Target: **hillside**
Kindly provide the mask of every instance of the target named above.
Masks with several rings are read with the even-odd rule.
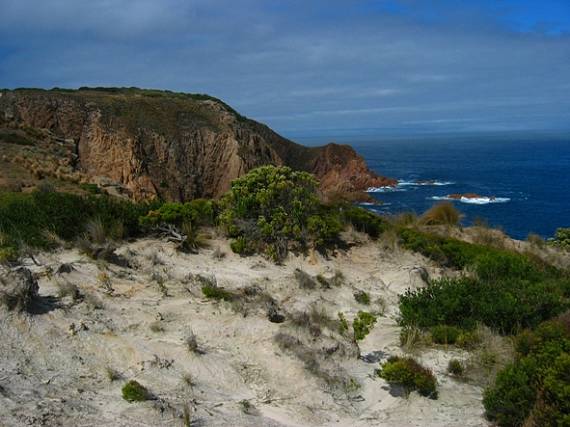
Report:
[[[377,175],[368,169],[363,159],[349,146],[331,144],[321,147],[305,147],[282,137],[264,125],[244,117],[223,102],[210,96],[131,88],[81,88],[77,90],[54,89],[50,90],[26,89],[0,91],[0,186],[21,182],[32,187],[38,178],[51,176],[65,183],[78,184],[96,184],[138,200],[157,197],[167,200],[183,201],[199,197],[218,197],[228,189],[230,182],[255,167],[266,164],[283,165],[315,174],[321,182],[321,191],[326,194],[358,194],[372,186],[394,185],[395,181]]]

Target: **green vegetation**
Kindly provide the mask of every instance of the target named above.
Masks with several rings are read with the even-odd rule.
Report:
[[[559,271],[530,256],[500,249],[462,242],[455,239],[440,237],[410,229],[402,229],[400,233],[404,247],[419,252],[443,265],[471,271],[473,277],[464,277],[432,281],[428,287],[414,291],[410,290],[400,297],[401,324],[429,328],[440,325],[456,326],[466,330],[472,330],[478,321],[505,334],[515,333],[519,328],[533,327],[561,313],[570,306],[570,277],[567,272]]]
[[[30,146],[35,143],[26,136],[21,134],[14,131],[10,132],[11,131],[0,131],[0,142],[5,143],[24,146]]]
[[[131,380],[125,384],[122,388],[122,395],[125,400],[129,402],[137,402],[149,400],[151,396],[147,389],[135,380]]]
[[[54,243],[53,235],[62,240],[71,241],[82,235],[85,231],[86,224],[96,219],[108,230],[120,227],[125,237],[141,235],[142,230],[139,224],[139,216],[146,214],[154,205],[144,203],[138,204],[112,198],[108,196],[80,196],[71,194],[55,192],[41,192],[37,191],[32,193],[0,193],[0,231],[2,235],[0,242],[0,252],[16,256],[18,251],[23,245],[45,249],[52,247]]]
[[[378,238],[383,232],[387,230],[389,226],[386,220],[379,216],[365,209],[356,206],[348,205],[342,208],[342,214],[344,222],[353,226],[356,230],[367,234],[372,238]]]
[[[363,311],[359,311],[356,318],[354,319],[353,324],[354,338],[358,341],[362,340],[369,334],[377,320],[373,314]]]
[[[356,291],[353,295],[356,301],[361,304],[365,305],[369,305],[370,303],[370,298],[369,294],[364,291]]]
[[[570,228],[558,228],[555,233],[554,239],[552,242],[553,245],[559,247],[563,249],[570,250]]]
[[[450,345],[455,344],[462,331],[458,328],[453,326],[442,325],[438,325],[431,328],[431,337],[433,342],[437,344],[448,344]]]
[[[501,427],[526,425],[557,426],[570,425],[570,312],[559,318],[543,323],[533,331],[523,331],[517,338],[517,358],[498,374],[494,384],[485,391],[483,400],[487,417]]]
[[[456,359],[452,359],[449,361],[448,368],[448,372],[453,375],[459,377],[463,376],[464,374],[465,369],[462,362]]]
[[[335,243],[342,228],[342,224],[337,211],[326,207],[320,203],[316,193],[317,181],[309,173],[294,171],[287,167],[264,166],[251,171],[246,175],[234,181],[230,191],[221,201],[222,210],[218,220],[228,235],[238,241],[231,246],[233,250],[241,254],[256,252],[264,253],[273,260],[282,261],[291,247],[302,250],[312,243],[319,248],[325,248]]]
[[[412,358],[406,358],[394,356],[389,358],[387,362],[383,364],[378,372],[379,376],[392,384],[396,384],[401,386],[405,389],[406,393],[417,390],[420,395],[431,398],[437,398],[437,382],[435,377],[430,370],[422,366]]]
[[[233,300],[233,294],[219,287],[211,285],[204,285],[201,289],[205,297],[211,299],[229,301]]]

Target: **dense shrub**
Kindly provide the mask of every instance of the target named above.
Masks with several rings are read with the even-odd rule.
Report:
[[[246,175],[233,181],[231,189],[223,198],[221,202],[222,211],[219,216],[219,221],[230,238],[241,239],[241,243],[231,246],[234,251],[244,254],[251,250],[265,253],[270,258],[279,261],[285,257],[291,245],[301,248],[311,244],[318,248],[323,249],[335,243],[342,228],[338,209],[323,206],[317,196],[317,182],[312,175],[305,172],[294,171],[287,167],[264,166],[251,171]]]
[[[383,364],[377,374],[390,383],[400,385],[405,389],[407,393],[416,390],[423,396],[433,398],[437,398],[437,382],[435,377],[430,370],[422,366],[412,358],[390,357],[387,362]]]
[[[565,249],[570,250],[570,228],[558,228],[555,233],[554,240],[553,238],[552,244],[561,248]]]
[[[364,291],[359,290],[359,291],[354,292],[353,296],[358,303],[365,305],[369,305],[370,303],[370,298],[369,294]]]
[[[486,416],[498,425],[506,427],[524,425],[549,426],[568,425],[570,417],[570,315],[567,313],[561,318],[541,324],[534,332],[525,331],[517,337],[517,359],[498,374],[494,384],[485,390],[483,402],[486,410]]]
[[[354,319],[353,324],[354,338],[358,341],[362,340],[369,334],[377,320],[373,314],[363,311],[359,311],[356,318]]]
[[[195,226],[206,225],[213,225],[215,217],[215,206],[213,201],[202,199],[196,199],[185,203],[171,202],[162,204],[157,210],[151,210],[147,215],[140,217],[140,224],[148,226],[158,225],[164,223],[172,224],[180,227],[187,222]]]
[[[428,328],[443,324],[456,326],[471,331],[478,321],[505,334],[515,332],[521,327],[532,327],[563,312],[569,305],[567,297],[556,281],[532,282],[517,280],[507,280],[497,283],[490,283],[468,278],[444,279],[432,282],[429,286],[415,291],[409,290],[400,297],[401,324]]]
[[[455,344],[457,340],[461,333],[461,329],[453,326],[443,325],[438,325],[431,328],[430,332],[431,332],[432,341],[437,344]]]
[[[222,288],[212,285],[205,284],[201,287],[202,292],[206,298],[218,300],[231,301],[233,298],[233,294],[227,291]]]
[[[387,230],[388,226],[387,222],[380,216],[363,208],[349,205],[344,207],[342,210],[342,214],[344,222],[353,226],[356,230],[367,234],[374,239],[379,237],[383,232]]]
[[[125,400],[129,402],[145,401],[150,399],[150,394],[146,388],[135,380],[131,380],[125,384],[122,388],[122,395]]]
[[[36,192],[32,193],[0,193],[0,229],[6,237],[0,246],[17,248],[23,243],[33,247],[48,248],[52,243],[46,232],[55,233],[60,239],[71,240],[82,234],[88,221],[97,217],[106,228],[111,229],[120,225],[125,236],[137,236],[141,231],[138,220],[140,216],[145,214],[155,205],[144,203],[138,204],[105,196],[80,196],[66,193],[52,192]]]

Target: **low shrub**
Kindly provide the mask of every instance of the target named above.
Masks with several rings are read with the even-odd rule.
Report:
[[[403,387],[407,393],[417,390],[420,395],[431,398],[437,398],[437,382],[435,377],[431,371],[420,364],[412,358],[406,357],[406,358],[394,356],[389,358],[387,362],[382,365],[377,374],[389,383],[399,385]]]
[[[388,223],[380,216],[370,211],[360,207],[348,205],[342,208],[342,217],[345,223],[350,224],[356,230],[367,234],[374,239],[378,238],[382,233],[388,229]]]
[[[570,420],[570,394],[569,390],[570,354],[570,312],[556,319],[546,322],[538,326],[535,331],[523,331],[516,339],[517,358],[497,375],[495,383],[485,390],[483,401],[488,419],[500,426],[539,425],[566,425]]]
[[[455,376],[460,377],[464,375],[465,368],[462,362],[456,359],[451,359],[449,362],[448,367],[447,369],[449,373]]]
[[[123,399],[129,402],[137,402],[149,400],[151,396],[147,389],[135,380],[131,380],[122,387],[122,393]]]
[[[430,329],[432,341],[437,344],[441,344],[452,345],[456,343],[458,338],[462,332],[459,328],[453,326],[443,325],[437,325]]]
[[[551,242],[551,244],[561,248],[564,249],[569,250],[570,248],[570,228],[558,228],[555,233],[554,239]]]
[[[201,290],[203,294],[206,298],[218,300],[230,301],[234,298],[232,293],[221,288],[216,285],[207,285],[209,284],[202,286]]]
[[[370,303],[370,298],[369,294],[364,291],[359,290],[359,291],[354,292],[353,296],[358,303],[365,305],[369,305]]]
[[[354,337],[356,341],[362,340],[369,334],[377,320],[373,314],[363,311],[359,311],[356,317],[353,321],[353,325]]]

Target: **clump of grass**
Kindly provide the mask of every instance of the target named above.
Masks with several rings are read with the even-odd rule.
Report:
[[[159,321],[155,321],[150,324],[149,327],[150,330],[155,333],[161,333],[165,331],[163,324]]]
[[[149,400],[151,396],[148,390],[141,384],[134,380],[131,380],[125,384],[122,389],[122,393],[123,399],[129,402],[137,402]]]
[[[456,359],[451,359],[449,362],[447,370],[450,374],[457,377],[461,377],[464,375],[465,369],[462,362],[460,360]]]
[[[184,342],[185,346],[189,352],[196,354],[201,354],[202,352],[199,346],[196,334],[190,329],[184,339]]]
[[[339,332],[341,335],[345,335],[348,332],[349,326],[348,322],[345,316],[342,312],[340,312],[338,313],[339,321]]]
[[[216,247],[213,252],[212,255],[212,256],[215,260],[220,261],[226,257],[226,253],[222,251],[219,247]]]
[[[105,272],[100,272],[97,277],[99,284],[105,293],[111,295],[114,293],[114,289],[112,285],[112,282],[109,275]]]
[[[462,332],[461,329],[453,326],[443,325],[437,325],[430,329],[432,340],[434,343],[439,344],[452,345],[456,343],[458,339]]]
[[[355,300],[359,303],[365,305],[369,305],[370,303],[370,297],[368,293],[364,291],[360,290],[356,290],[353,295]]]
[[[531,245],[533,247],[541,249],[545,247],[546,243],[544,239],[539,235],[535,233],[529,233],[527,240]]]
[[[443,202],[433,206],[421,216],[420,223],[424,225],[441,225],[454,226],[458,225],[461,219],[461,215],[460,213],[451,202]]]
[[[300,288],[305,289],[315,289],[317,286],[317,281],[310,275],[304,271],[298,268],[296,268],[294,272],[295,279],[296,279],[298,283]]]
[[[105,374],[109,381],[112,382],[119,380],[122,378],[122,375],[116,370],[110,367],[105,367]]]
[[[231,292],[227,291],[220,287],[211,285],[205,285],[201,288],[203,295],[207,298],[212,299],[220,301],[232,301],[234,296]]]
[[[363,311],[359,311],[356,318],[354,319],[353,324],[354,337],[356,341],[362,340],[369,334],[377,320],[373,314]]]
[[[244,399],[239,402],[239,405],[241,409],[241,410],[244,414],[248,414],[249,415],[253,413],[255,409],[254,405],[248,400]]]
[[[406,353],[412,353],[419,347],[423,344],[426,344],[426,338],[420,329],[411,325],[409,325],[402,328],[400,332],[400,345]]]
[[[83,296],[80,291],[76,284],[66,281],[62,282],[57,283],[58,290],[57,294],[59,298],[70,297],[73,303],[78,302],[82,300]]]
[[[437,398],[437,382],[435,377],[431,371],[421,365],[415,360],[409,357],[400,357],[394,356],[389,358],[387,362],[381,366],[377,374],[389,383],[399,385],[403,387],[407,394],[413,391],[417,390],[420,395],[431,398]]]

